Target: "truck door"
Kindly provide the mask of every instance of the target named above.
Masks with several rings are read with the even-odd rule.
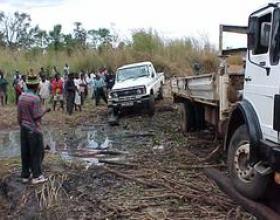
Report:
[[[275,9],[271,7],[250,16],[249,31],[250,32],[250,27],[255,27],[254,42],[253,41],[254,46],[250,45],[250,33],[248,39],[248,49],[245,74],[244,97],[247,100],[252,104],[258,116],[261,128],[263,134],[263,138],[276,142],[278,142],[278,132],[275,130],[273,125],[274,121],[274,104],[275,96],[279,94],[280,77],[279,56],[272,55],[277,52],[275,41],[279,33],[279,15],[279,8]]]

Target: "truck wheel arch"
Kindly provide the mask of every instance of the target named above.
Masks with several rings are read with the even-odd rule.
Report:
[[[249,135],[250,139],[250,160],[253,164],[254,163],[258,162],[258,155],[259,149],[258,151],[260,141],[262,137],[262,134],[259,121],[256,113],[253,107],[248,100],[244,100],[240,102],[239,102],[233,110],[230,117],[227,128],[224,147],[225,151],[227,151],[232,136],[236,129],[242,125],[245,124],[248,130]],[[256,150],[251,150],[253,149],[258,149]]]

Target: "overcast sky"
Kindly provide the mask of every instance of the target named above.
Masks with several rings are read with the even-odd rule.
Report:
[[[270,2],[266,0],[206,0],[202,1],[194,0],[114,0],[18,0],[0,0],[0,10],[11,13],[15,11],[28,12],[31,16],[34,24],[38,24],[42,28],[48,30],[52,28],[54,24],[63,24],[63,33],[71,32],[74,21],[80,21],[86,29],[90,29],[102,27],[112,28],[123,38],[129,38],[132,31],[142,28],[146,29],[151,28],[157,30],[159,34],[166,38],[178,38],[186,36],[196,36],[207,35],[213,44],[218,45],[219,24],[223,24],[246,25],[249,14],[256,9]],[[231,37],[226,39],[226,46],[235,46],[241,42]]]

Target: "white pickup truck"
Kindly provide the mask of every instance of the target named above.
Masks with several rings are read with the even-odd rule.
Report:
[[[109,98],[108,105],[110,114],[117,115],[125,108],[134,107],[138,110],[146,109],[151,117],[154,113],[155,107],[155,99],[161,99],[163,96],[164,73],[157,73],[152,63],[150,62],[141,62],[122,66],[117,70],[116,75],[116,79],[115,84],[109,94]]]

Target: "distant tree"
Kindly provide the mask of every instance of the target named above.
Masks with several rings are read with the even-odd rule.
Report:
[[[136,51],[150,53],[150,54],[154,52],[158,49],[163,46],[163,43],[159,36],[155,33],[152,32],[152,30],[148,31],[141,30],[132,34],[132,46]]]
[[[93,48],[97,48],[101,46],[102,47],[108,47],[109,44],[110,46],[115,38],[114,36],[109,29],[105,28],[100,28],[96,30],[94,29],[88,31],[90,41]]]
[[[58,24],[54,26],[52,31],[49,32],[50,43],[50,47],[51,46],[53,47],[55,51],[57,51],[62,48],[64,37],[63,39],[62,29],[62,25]]]
[[[105,28],[100,28],[99,30],[98,28],[98,32],[100,43],[102,44],[111,43],[113,40],[113,36],[110,31],[109,29]]]
[[[34,35],[34,44],[36,47],[45,48],[48,46],[50,40],[48,35],[46,31],[44,30],[38,29],[36,33]]]
[[[98,31],[94,29],[92,29],[88,31],[89,40],[92,47],[96,49],[99,42],[99,38]]]
[[[82,27],[82,23],[80,22],[76,22],[74,23],[75,27],[73,31],[74,33],[74,38],[77,44],[77,46],[83,46],[81,47],[85,48],[87,39],[87,31]]]
[[[0,30],[2,38],[2,39],[8,47],[30,47],[32,42],[31,36],[38,30],[36,27],[34,28],[31,27],[31,16],[25,13],[16,12],[12,15],[7,15],[3,12],[1,12],[0,15]]]

